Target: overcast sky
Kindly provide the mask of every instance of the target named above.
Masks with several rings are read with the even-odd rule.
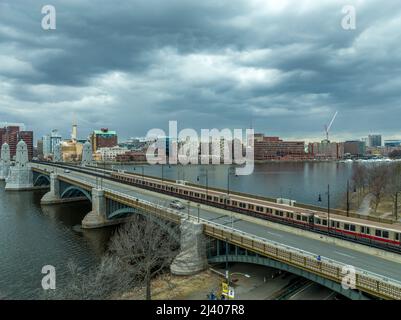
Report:
[[[35,139],[56,127],[67,139],[74,116],[78,124],[80,137],[85,138],[91,130],[106,127],[117,130],[119,137],[144,136],[150,128],[166,129],[170,120],[177,120],[180,128],[247,128],[252,124],[256,131],[291,139],[320,140],[324,135],[324,126],[337,110],[338,116],[332,127],[332,139],[347,139],[360,138],[370,133],[382,133],[385,138],[401,138],[401,6],[399,1],[277,0],[211,0],[194,1],[188,0],[123,0],[104,1],[96,0],[0,0],[0,122],[24,122],[27,128],[35,131]],[[47,4],[53,5],[58,13],[56,30],[43,30],[41,8]],[[350,3],[356,7],[356,30],[345,30],[340,26],[343,18],[342,6]]]

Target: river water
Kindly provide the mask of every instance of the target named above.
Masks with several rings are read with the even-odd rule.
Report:
[[[56,269],[56,285],[59,289],[67,279],[67,263],[74,260],[82,269],[87,269],[95,265],[106,248],[108,240],[115,227],[104,228],[99,230],[80,230],[79,225],[85,214],[90,211],[90,203],[83,202],[53,206],[40,207],[40,199],[46,191],[4,192],[4,182],[0,182],[0,299],[37,299],[42,297],[43,293],[41,282],[43,275],[41,271],[43,266],[52,264]],[[325,206],[327,183],[331,188],[331,199],[333,207],[337,206],[346,187],[346,182],[352,173],[352,164],[344,163],[272,163],[256,165],[254,173],[250,176],[230,176],[230,190],[274,197],[284,197],[311,204]],[[186,180],[205,185],[206,166],[164,166],[163,173],[165,178]],[[209,185],[225,189],[227,188],[227,166],[207,166]],[[162,176],[161,166],[145,167],[144,173],[148,175]],[[128,166],[124,168],[134,172],[142,173],[141,167]],[[323,203],[316,202],[321,192]]]

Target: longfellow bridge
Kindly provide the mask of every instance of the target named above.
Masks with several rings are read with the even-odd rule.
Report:
[[[180,244],[180,251],[171,268],[174,274],[191,274],[206,268],[208,263],[227,262],[243,262],[269,266],[290,272],[316,282],[352,299],[368,299],[373,297],[384,299],[401,299],[401,255],[325,236],[314,234],[306,230],[301,230],[207,205],[191,203],[186,209],[181,211],[170,208],[169,203],[174,197],[109,179],[107,173],[91,167],[79,167],[46,163],[29,163],[26,167],[17,169],[28,176],[28,183],[22,183],[20,189],[17,182],[13,184],[13,190],[46,187],[51,189],[43,197],[42,204],[47,205],[86,200],[92,202],[92,209],[82,221],[83,228],[94,228],[124,222],[131,214],[151,215],[161,221],[171,221],[181,225]],[[354,285],[351,289],[344,286],[345,270],[349,270],[350,265],[355,270]],[[205,236],[213,240],[207,248],[202,240]],[[5,187],[11,182],[9,178]]]

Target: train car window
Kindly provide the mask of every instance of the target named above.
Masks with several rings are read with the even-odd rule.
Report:
[[[238,202],[236,201],[232,201],[232,205],[235,206],[239,205],[238,204]]]
[[[254,205],[249,204],[248,207],[250,210],[254,210]]]
[[[368,227],[366,227],[366,234],[370,234],[370,228]]]
[[[350,230],[352,231],[356,231],[356,229],[355,225],[350,225]]]
[[[306,216],[302,216],[302,221],[307,221],[307,217]]]
[[[399,235],[400,237],[399,233],[395,233],[395,240],[399,240],[400,239]]]
[[[350,229],[350,225],[348,224],[344,224],[344,230],[349,230]]]
[[[389,238],[389,232],[387,231],[383,231],[382,233],[382,237],[385,238]]]
[[[212,200],[212,196],[207,196],[207,198],[208,200]]]
[[[377,237],[381,237],[382,235],[382,231],[378,229],[376,229],[375,234]]]
[[[204,199],[207,197],[203,194],[201,194],[201,198]]]
[[[218,197],[214,197],[214,201],[217,202],[218,202],[219,198]]]
[[[323,218],[322,223],[324,226],[327,226],[327,221],[328,220],[324,219]]]
[[[296,220],[301,220],[301,216],[298,214],[297,213]]]
[[[361,226],[361,231],[359,232],[364,233],[365,233],[365,227],[363,226]]]
[[[315,218],[315,223],[317,224],[321,224],[321,219],[319,218]]]

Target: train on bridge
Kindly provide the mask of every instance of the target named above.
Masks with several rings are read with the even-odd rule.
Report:
[[[401,251],[401,226],[396,224],[388,224],[343,216],[320,211],[316,211],[277,203],[266,200],[249,197],[233,193],[227,194],[227,192],[221,191],[214,189],[208,189],[183,182],[178,183],[125,172],[114,172],[110,173],[113,179],[128,184],[192,201],[207,204],[240,213],[285,224],[299,227],[313,231],[353,240],[370,245],[376,245],[390,249],[397,252]]]

